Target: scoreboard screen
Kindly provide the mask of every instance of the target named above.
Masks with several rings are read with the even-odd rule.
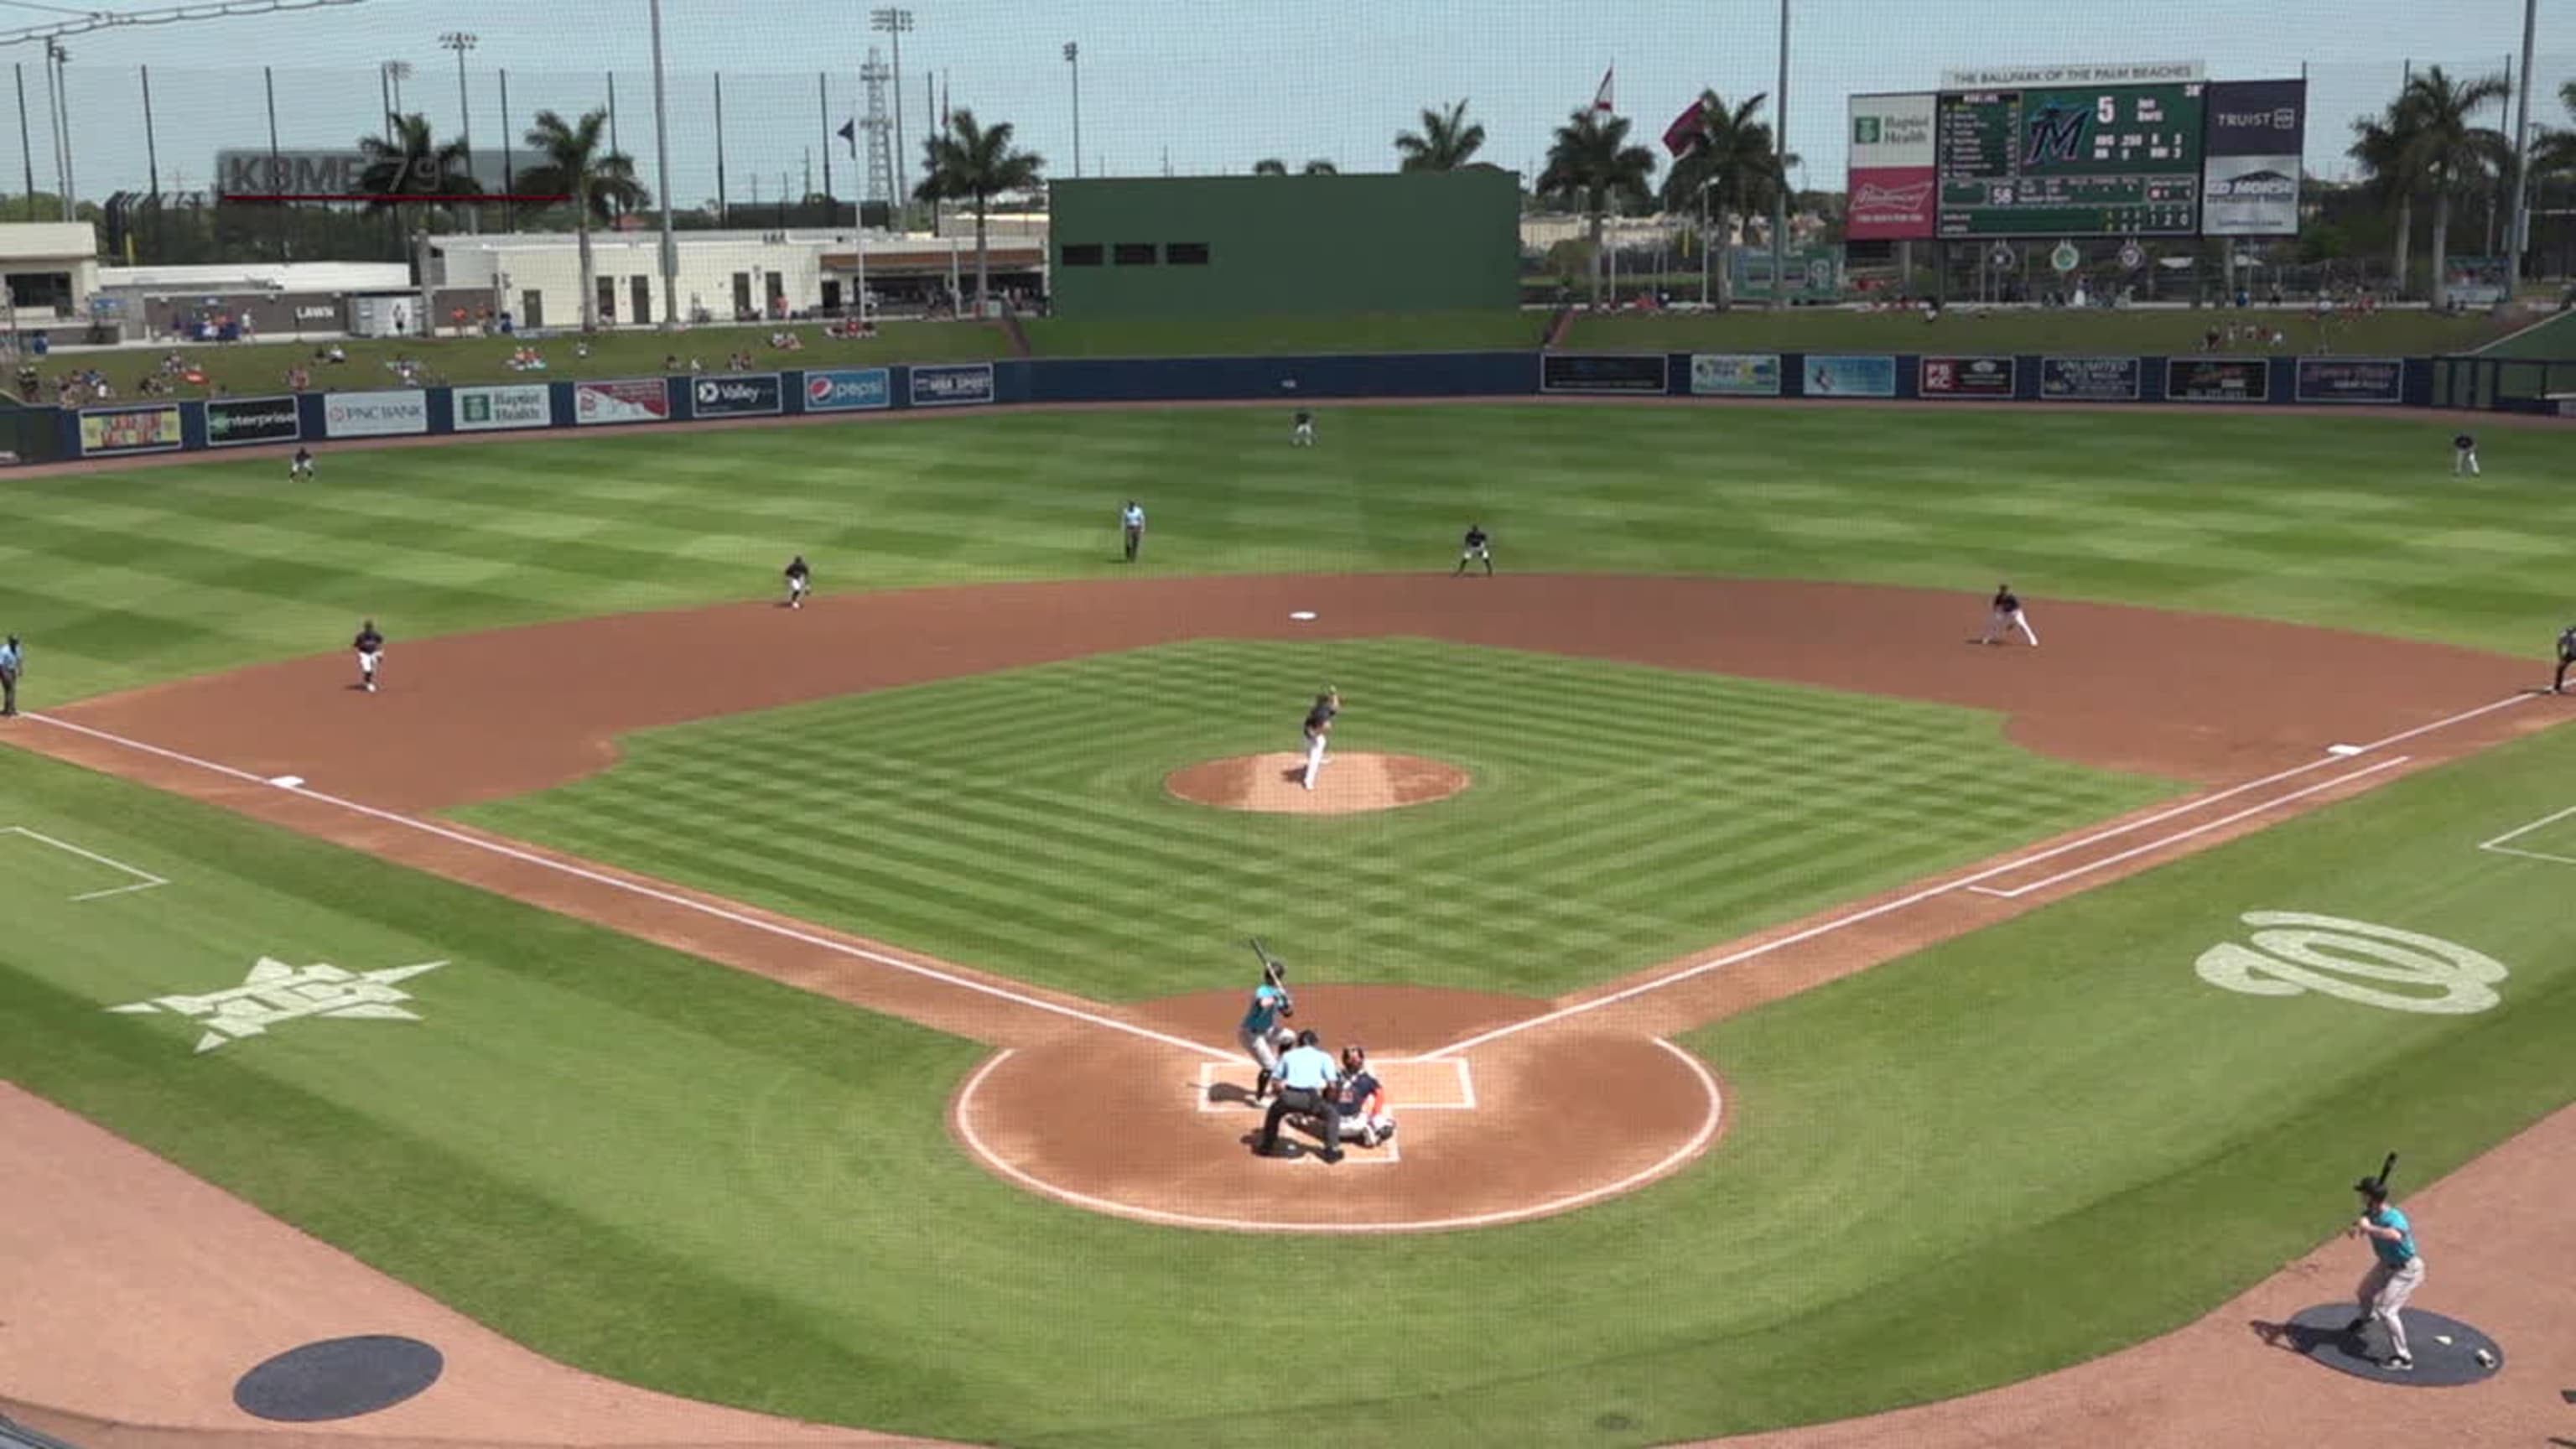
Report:
[[[1937,232],[1940,237],[1983,237],[2194,234],[2199,228],[2205,83],[2181,82],[2149,85],[2054,87],[1940,93],[1935,114],[1938,189]]]

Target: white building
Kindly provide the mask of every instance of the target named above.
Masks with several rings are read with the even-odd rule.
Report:
[[[0,277],[5,277],[8,301],[21,327],[77,318],[86,320],[89,299],[99,288],[98,244],[92,223],[32,223],[0,223]]]

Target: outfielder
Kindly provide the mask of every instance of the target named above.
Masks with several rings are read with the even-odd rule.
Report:
[[[2358,1336],[2374,1318],[2385,1326],[2391,1350],[2380,1366],[2399,1373],[2414,1368],[2400,1312],[2423,1281],[2426,1271],[2406,1214],[2388,1204],[2386,1186],[2380,1178],[2364,1177],[2354,1185],[2365,1201],[2365,1210],[2348,1231],[2369,1238],[2376,1261],[2360,1285],[2356,1299],[2364,1312],[2347,1326],[2348,1333]]]
[[[377,691],[376,677],[385,643],[385,639],[372,619],[363,621],[361,629],[352,641],[360,674],[360,686],[364,692],[372,693]]]
[[[1294,1002],[1284,985],[1285,965],[1274,963],[1265,966],[1264,981],[1254,989],[1248,1010],[1238,1026],[1238,1043],[1256,1064],[1257,1074],[1252,1100],[1257,1107],[1268,1096],[1279,1069],[1281,1051],[1294,1043],[1295,1032],[1281,1023],[1294,1015]]]
[[[2476,441],[2472,433],[2462,432],[2454,436],[2454,476],[2480,476],[2480,468],[2476,450]]]
[[[1303,723],[1303,735],[1306,760],[1302,777],[1303,788],[1309,791],[1314,789],[1322,767],[1330,758],[1327,749],[1329,734],[1340,711],[1340,697],[1337,690],[1328,685],[1316,698]]]
[[[801,555],[797,554],[783,571],[787,591],[786,606],[792,609],[800,609],[811,588],[811,569]]]
[[[2570,667],[2576,667],[2576,625],[2571,625],[2558,636],[2556,672],[2552,689],[2554,694],[2563,694]]]
[[[1292,446],[1313,446],[1315,442],[1314,421],[1312,411],[1305,409],[1298,409],[1294,416],[1292,430]]]
[[[292,458],[290,469],[290,481],[310,481],[314,475],[314,459],[308,448],[299,446]]]
[[[1991,602],[1989,624],[1978,642],[1987,645],[1998,645],[2013,631],[2018,630],[2032,647],[2038,647],[2039,642],[2019,598],[2007,583],[2001,584]]]
[[[1137,501],[1129,499],[1121,511],[1121,527],[1125,562],[1132,565],[1137,560],[1146,526],[1146,512]]]

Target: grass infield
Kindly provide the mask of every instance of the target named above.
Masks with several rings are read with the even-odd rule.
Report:
[[[663,730],[622,740],[619,764],[588,781],[467,811],[471,822],[1011,976],[1105,999],[1156,997],[1204,987],[1236,938],[1252,929],[1315,977],[1554,995],[2144,804],[2172,787],[2047,760],[2004,741],[1999,715],[1769,683],[1408,639],[1309,645],[1209,641],[1056,664]],[[1164,776],[1200,760],[1288,747],[1301,702],[1319,679],[1335,680],[1348,700],[1339,747],[1434,756],[1469,770],[1477,784],[1449,801],[1405,810],[1318,820],[1214,810],[1170,798]]]
[[[19,823],[164,876],[168,887],[75,905],[52,873],[0,870],[0,1032],[11,1076],[553,1356],[657,1388],[775,1411],[974,1440],[1047,1445],[1272,1444],[1280,1415],[1338,1444],[1650,1443],[1839,1416],[2011,1381],[2176,1326],[2330,1234],[2349,1208],[2349,1179],[2394,1141],[2426,1181],[2567,1100],[2562,1045],[2576,1025],[2576,954],[2563,933],[2564,866],[2479,852],[2474,844],[2532,815],[2576,766],[2576,736],[2556,731],[1703,1030],[1686,1041],[1728,1074],[1733,1122],[1724,1149],[1656,1187],[1562,1219],[1391,1243],[1301,1243],[1156,1229],[1046,1204],[977,1171],[945,1140],[940,1108],[978,1048],[169,797],[0,752],[0,789]],[[2191,963],[2252,908],[2332,912],[2453,938],[2510,965],[2501,1007],[2475,1016],[2413,1016],[2324,997],[2241,997],[2198,982]],[[438,958],[451,964],[407,983],[419,1023],[304,1021],[199,1057],[188,1022],[102,1011],[123,1001],[231,986],[259,955],[364,968]],[[1249,1348],[1282,1298],[1315,1292],[1369,1336],[1327,1384]],[[2429,1245],[2472,1225],[2423,1222]]]

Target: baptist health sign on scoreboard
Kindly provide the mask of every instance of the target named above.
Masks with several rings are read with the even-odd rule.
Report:
[[[1934,123],[1936,95],[1924,93],[1855,95],[1849,98],[1848,214],[1846,236],[1852,240],[1902,240],[1934,237],[1936,162]]]

